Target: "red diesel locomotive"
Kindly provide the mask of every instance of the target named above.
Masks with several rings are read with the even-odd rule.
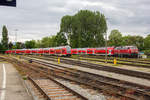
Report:
[[[116,47],[114,50],[114,55],[117,56],[122,56],[123,57],[124,56],[137,57],[139,52],[137,47],[135,46],[123,46],[119,47]]]

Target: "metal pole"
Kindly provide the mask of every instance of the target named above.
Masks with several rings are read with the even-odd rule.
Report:
[[[105,40],[105,51],[106,49],[105,54],[105,63],[107,63],[107,33],[106,31]]]
[[[105,54],[105,63],[107,63],[107,55],[108,57],[107,50],[107,32],[106,30],[105,39],[105,51],[106,49]],[[108,20],[108,18],[105,19]]]
[[[17,33],[18,29],[15,29],[15,41],[17,44]]]

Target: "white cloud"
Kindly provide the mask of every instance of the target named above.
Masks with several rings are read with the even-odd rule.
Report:
[[[118,29],[125,35],[131,34],[132,35],[138,34],[139,35],[146,35],[143,33],[150,33],[150,19],[149,21],[150,16],[149,11],[150,13],[150,1],[148,0],[129,0],[131,1],[123,0],[71,0],[18,0],[17,4],[17,8],[0,6],[0,29],[3,25],[7,25],[10,34],[12,39],[15,35],[13,34],[15,29],[19,29],[18,34],[20,33],[20,35],[18,35],[18,39],[21,38],[20,41],[23,41],[33,39],[40,39],[43,37],[53,35],[57,33],[59,31],[61,18],[65,15],[73,15],[82,9],[86,9],[94,11],[99,11],[105,15],[108,20],[108,28],[109,28],[108,32],[109,34],[112,29]]]

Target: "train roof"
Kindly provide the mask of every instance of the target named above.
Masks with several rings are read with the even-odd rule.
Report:
[[[55,47],[43,48],[38,48],[26,49],[12,49],[12,51],[15,50],[42,50],[55,49],[66,48],[70,48],[70,49],[72,48],[68,45],[64,46]],[[7,51],[8,51],[8,50],[7,49]]]
[[[71,48],[74,49],[78,49],[82,50],[89,49],[105,49],[106,47],[101,47],[94,48],[90,48],[86,47],[88,48]],[[114,48],[114,46],[110,47],[107,47],[109,50],[110,48]]]

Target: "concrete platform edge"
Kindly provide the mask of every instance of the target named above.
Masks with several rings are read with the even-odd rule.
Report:
[[[26,91],[29,96],[32,96],[30,97],[34,100],[38,100],[38,98],[34,96],[36,95],[34,93],[28,85],[26,81],[24,80],[23,80],[22,76],[18,73],[17,73],[19,77],[19,79],[21,82]],[[13,67],[14,67],[14,66],[13,65]],[[15,67],[15,69],[16,69],[16,68]],[[17,70],[17,72],[18,72],[18,71]]]

